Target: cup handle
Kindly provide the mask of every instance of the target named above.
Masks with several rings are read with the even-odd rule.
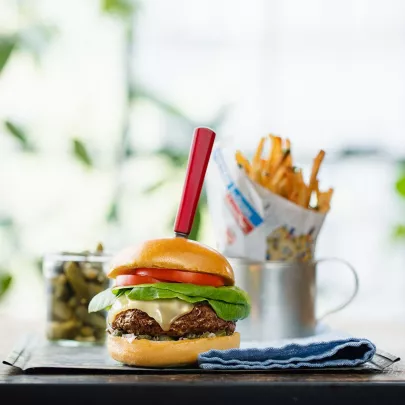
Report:
[[[323,319],[327,316],[337,312],[341,310],[350,304],[353,300],[357,294],[359,289],[359,280],[358,275],[356,271],[352,265],[346,261],[342,259],[336,258],[321,258],[323,259],[316,260],[315,263],[317,265],[320,263],[330,261],[338,262],[344,264],[351,272],[354,278],[354,288],[353,292],[349,298],[344,303],[333,309],[328,311],[317,319],[319,321]]]

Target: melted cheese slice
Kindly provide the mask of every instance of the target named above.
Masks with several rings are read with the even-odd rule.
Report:
[[[146,313],[158,323],[164,331],[168,331],[173,322],[182,316],[192,311],[194,305],[178,299],[165,299],[150,301],[131,300],[124,294],[115,301],[108,314],[108,322],[111,324],[119,313],[123,312],[130,309],[137,309]]]

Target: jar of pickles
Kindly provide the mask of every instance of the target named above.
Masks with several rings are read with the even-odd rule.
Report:
[[[95,252],[87,252],[77,253],[65,252],[48,254],[44,257],[43,266],[44,275],[46,280],[47,308],[47,327],[46,334],[48,339],[59,343],[74,344],[86,343],[91,344],[100,344],[104,342],[106,326],[106,313],[88,313],[88,305],[93,296],[109,287],[109,280],[106,275],[106,267],[111,257],[104,253],[100,244]]]

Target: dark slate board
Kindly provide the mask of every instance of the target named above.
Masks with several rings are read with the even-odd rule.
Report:
[[[56,372],[76,371],[81,372],[92,371],[107,372],[162,373],[247,373],[264,372],[279,373],[286,372],[290,373],[294,370],[204,370],[197,367],[163,368],[143,368],[123,365],[111,359],[105,346],[98,345],[66,346],[46,341],[33,336],[26,336],[19,342],[8,356],[3,362],[4,364],[16,367],[25,372],[36,373],[49,371]],[[399,360],[398,357],[382,351],[378,350],[372,361],[366,363],[361,366],[349,368],[316,368],[308,369],[307,371],[338,371],[380,372]],[[298,373],[306,370],[303,369],[297,370]]]

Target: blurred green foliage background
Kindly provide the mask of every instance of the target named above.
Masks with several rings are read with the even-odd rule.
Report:
[[[103,170],[115,173],[114,184],[105,211],[104,219],[109,231],[119,230],[120,224],[126,221],[122,211],[122,197],[125,192],[125,183],[121,178],[127,162],[135,160],[152,159],[157,166],[166,168],[141,191],[151,198],[163,198],[158,195],[163,188],[177,190],[181,187],[185,172],[188,154],[188,147],[186,142],[177,145],[165,146],[150,152],[138,151],[131,140],[134,138],[131,117],[139,102],[147,101],[176,122],[177,131],[184,133],[183,139],[191,139],[193,129],[201,123],[193,120],[183,110],[136,81],[134,73],[136,69],[136,28],[142,3],[126,0],[100,0],[99,5],[100,19],[111,19],[120,26],[122,33],[121,55],[124,72],[122,79],[123,112],[114,145],[110,149],[109,164],[105,165],[105,155],[101,160],[97,153],[97,145],[88,142],[84,137],[76,135],[70,138],[70,157],[90,176],[92,171]],[[59,40],[57,23],[41,22],[33,2],[16,2],[14,11],[23,22],[12,32],[0,33],[0,76],[6,69],[13,69],[12,63],[13,59],[23,54],[32,59],[39,69],[50,44]],[[21,227],[17,218],[0,206],[0,227],[3,233],[3,241],[8,244],[8,255],[0,255],[0,299],[12,284],[12,273],[16,272],[11,257],[21,248],[20,237]],[[4,117],[0,136],[10,138],[19,151],[18,160],[31,159],[34,154],[36,159],[42,159],[51,152],[37,144],[28,124],[24,123],[24,116],[17,120],[12,117]],[[206,196],[203,192],[197,211],[190,239],[200,239],[204,220],[207,214]],[[165,226],[170,233],[174,222],[179,195],[177,191],[164,200],[165,205],[170,205],[171,213],[167,217]],[[219,129],[227,113],[227,108],[222,108],[211,119],[204,122],[204,126]],[[31,255],[28,259],[41,269],[41,256]],[[98,241],[98,236],[94,236],[94,243]]]

